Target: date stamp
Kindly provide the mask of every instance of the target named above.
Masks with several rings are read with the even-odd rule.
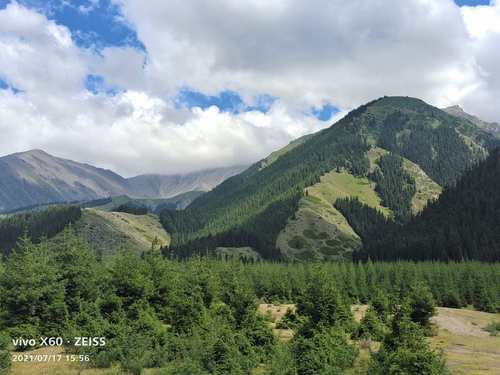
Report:
[[[12,356],[12,362],[46,362],[48,363],[53,362],[53,363],[65,361],[68,362],[90,362],[90,355],[62,354],[33,354],[13,353]]]
[[[48,337],[42,336],[34,338],[18,337],[12,339],[12,345],[18,350],[24,350],[24,352],[13,352],[11,358],[12,362],[27,363],[49,363],[66,362],[81,363],[90,362],[90,355],[86,354],[82,354],[66,353],[65,351],[68,347],[79,348],[102,347],[106,346],[106,337],[91,337],[77,336],[69,338],[57,337]]]

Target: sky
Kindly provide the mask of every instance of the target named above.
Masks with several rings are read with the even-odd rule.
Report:
[[[111,169],[125,176],[147,173],[181,173],[210,168],[253,163],[298,137],[327,127],[359,105],[384,95],[401,95],[418,97],[438,107],[459,104],[467,111],[489,121],[500,121],[500,1],[468,0],[350,0],[274,0],[219,0],[212,2],[201,0],[17,0],[0,0],[0,155],[37,148],[59,156]]]

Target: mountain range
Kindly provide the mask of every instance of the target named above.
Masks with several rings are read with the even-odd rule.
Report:
[[[24,207],[63,202],[89,201],[105,197],[127,195],[135,198],[168,198],[191,191],[207,191],[213,188],[227,178],[244,170],[244,166],[214,169],[182,175],[143,175],[130,178],[125,178],[112,171],[65,159],[55,157],[41,150],[33,150],[9,155],[0,158],[0,212],[12,211]]]
[[[214,169],[182,175],[145,175],[125,179],[111,171],[52,156],[38,149],[0,158],[0,210],[57,202],[98,200],[101,210],[111,210],[119,203],[153,205],[170,239],[170,245],[164,249],[170,256],[181,257],[217,252],[256,252],[262,258],[300,260],[328,260],[401,258],[405,259],[496,259],[497,244],[491,224],[498,221],[496,186],[493,176],[497,176],[494,162],[482,162],[495,157],[500,141],[496,136],[496,124],[484,122],[456,107],[441,110],[418,99],[406,97],[383,97],[361,106],[327,129],[300,138],[251,166]],[[451,240],[461,249],[452,251],[446,247]],[[474,218],[458,215],[457,211],[474,213]],[[445,223],[454,223],[453,217],[461,220],[450,227]],[[101,197],[115,197],[100,203]],[[408,241],[417,238],[414,247]],[[414,255],[421,248],[421,258]],[[472,233],[463,228],[475,228]],[[432,232],[441,233],[433,238]],[[97,206],[90,201],[88,207]],[[481,181],[474,185],[471,180]]]
[[[469,118],[450,114],[418,99],[405,97],[384,97],[361,106],[327,129],[299,140],[227,180],[208,193],[198,198],[183,211],[163,210],[160,219],[173,240],[168,252],[177,257],[185,257],[223,247],[241,247],[250,246],[266,258],[347,260],[363,247],[363,230],[349,221],[350,215],[335,204],[346,198],[355,198],[381,216],[373,219],[390,221],[402,226],[424,209],[430,201],[435,201],[443,191],[455,185],[464,173],[486,158],[491,151],[500,145],[500,141]]]

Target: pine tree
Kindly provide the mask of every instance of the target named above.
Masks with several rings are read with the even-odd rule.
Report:
[[[8,327],[12,336],[23,336],[25,333],[27,337],[39,334],[57,336],[65,325],[67,320],[67,310],[64,297],[65,293],[64,286],[59,282],[60,276],[45,241],[39,245],[35,245],[26,237],[21,239],[16,250],[7,259],[5,271],[0,280],[0,293],[2,297],[0,301],[0,309],[6,313],[1,324]]]

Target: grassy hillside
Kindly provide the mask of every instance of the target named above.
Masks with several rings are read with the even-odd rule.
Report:
[[[81,220],[74,225],[78,234],[83,237],[98,254],[109,255],[121,247],[131,248],[139,252],[150,250],[153,242],[157,248],[170,245],[170,237],[160,224],[156,216],[152,215],[135,215],[119,212],[108,212],[96,209],[84,209]]]
[[[377,179],[385,184],[378,192],[383,193],[391,209],[396,208],[401,217],[406,220],[409,212],[416,211],[423,206],[427,196],[432,197],[440,190],[436,184],[443,186],[452,185],[462,173],[484,157],[488,149],[498,144],[494,137],[486,133],[468,121],[454,117],[417,99],[397,97],[376,100],[353,111],[333,126],[306,139],[271,157],[271,162],[258,163],[239,175],[232,177],[210,192],[197,199],[184,212],[162,211],[161,220],[168,232],[172,234],[172,251],[179,256],[188,256],[196,253],[197,248],[214,249],[218,246],[237,247],[251,245],[266,258],[276,258],[282,255],[275,249],[278,235],[306,201],[302,200],[306,188],[321,182],[321,177],[332,171],[344,171],[355,178],[372,178],[369,151],[377,147],[390,151],[394,158],[384,163],[386,170],[386,180]],[[415,189],[416,197],[410,196],[406,207],[398,207],[406,198],[398,197],[398,183],[406,179],[414,180],[408,191]],[[401,169],[394,160],[403,160]],[[307,222],[308,218],[298,219]]]
[[[357,235],[340,212],[331,205],[338,199],[350,196],[356,197],[369,206],[377,209],[389,216],[391,210],[381,206],[380,199],[374,190],[374,183],[363,177],[356,177],[344,171],[340,172],[332,171],[321,177],[320,182],[306,189],[306,195],[299,201],[299,208],[293,218],[289,220],[284,229],[278,236],[276,246],[287,258],[308,259],[348,259],[353,251],[360,247],[361,241]]]

